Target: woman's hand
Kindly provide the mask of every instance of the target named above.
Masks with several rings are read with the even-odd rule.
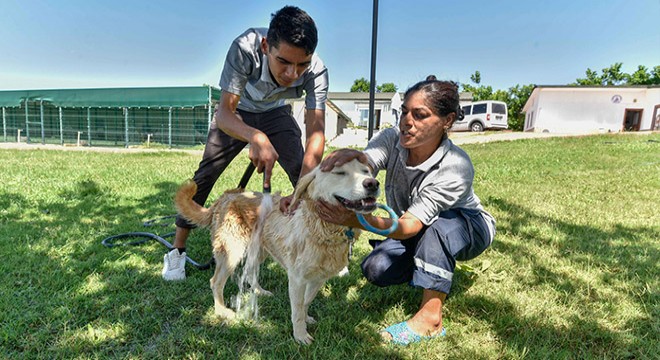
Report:
[[[323,200],[317,200],[316,205],[317,209],[316,210],[320,218],[323,220],[334,224],[347,226],[351,227],[355,227],[359,225],[359,222],[358,222],[354,212],[345,208],[345,207],[339,204],[332,204]]]
[[[291,215],[295,212],[298,207],[300,203],[300,201],[295,202],[297,203],[292,203],[293,198],[293,194],[280,198],[280,200],[279,207],[281,212],[286,215]]]
[[[333,152],[327,156],[320,164],[320,170],[324,172],[330,171],[336,166],[340,166],[349,162],[354,159],[358,159],[361,163],[368,164],[367,156],[362,152],[357,150],[351,149],[340,149]]]

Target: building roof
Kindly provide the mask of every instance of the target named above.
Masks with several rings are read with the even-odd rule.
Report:
[[[328,98],[332,100],[363,100],[368,101],[370,97],[370,93],[366,92],[328,92]],[[392,99],[396,93],[390,92],[384,93],[375,93],[373,97],[377,100],[383,100],[388,101]],[[398,94],[402,97],[401,93]]]
[[[18,107],[27,100],[32,101],[43,101],[55,106],[64,107],[191,107],[208,105],[212,99],[218,100],[220,96],[220,90],[211,86],[198,86],[194,87],[168,87],[114,88],[68,89],[28,90],[20,90],[0,91],[0,106],[7,107]]]
[[[334,100],[336,101],[340,100],[363,101],[368,101],[370,94],[365,92],[328,92],[328,99]],[[400,99],[404,99],[403,98],[404,93],[384,92],[386,93],[375,93],[374,96],[375,100],[380,101],[388,101],[392,100],[395,94],[399,95]],[[473,97],[472,93],[468,92],[460,92],[459,95],[460,101],[472,101]]]
[[[330,100],[329,99],[326,103],[327,106],[337,113],[337,116],[346,120],[347,121],[351,121],[351,118],[347,115],[335,104]]]
[[[660,85],[535,85],[534,89],[535,88],[545,88],[568,89],[628,89],[628,88],[632,89],[639,88],[637,89],[656,88],[660,88]]]

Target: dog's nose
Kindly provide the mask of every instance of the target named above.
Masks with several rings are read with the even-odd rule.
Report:
[[[368,178],[363,181],[363,185],[365,188],[366,189],[370,191],[374,191],[378,189],[379,187],[379,181],[376,179],[372,178]]]

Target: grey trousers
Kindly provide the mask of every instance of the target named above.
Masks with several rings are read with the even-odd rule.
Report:
[[[265,133],[279,155],[278,162],[287,174],[291,184],[295,187],[301,171],[304,152],[301,138],[302,134],[300,128],[291,114],[291,106],[287,105],[262,113],[254,113],[238,110],[238,114],[242,119],[244,123]],[[202,159],[193,178],[198,187],[193,199],[197,203],[203,206],[217,180],[231,162],[245,147],[247,143],[234,138],[219,130],[214,121],[210,128]],[[189,228],[195,227],[178,214],[175,222],[178,227]]]

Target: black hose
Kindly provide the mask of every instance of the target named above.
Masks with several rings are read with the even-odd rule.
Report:
[[[150,240],[156,240],[168,248],[168,250],[172,250],[175,248],[167,241],[163,238],[174,236],[175,232],[171,232],[164,235],[162,237],[152,233],[146,232],[131,232],[127,233],[116,235],[105,238],[102,242],[103,245],[110,248],[118,246],[135,246],[145,243]],[[156,226],[167,227],[173,224],[171,222],[163,222],[163,220],[175,218],[176,214],[145,221],[142,225],[146,227]],[[238,186],[241,189],[245,189],[252,175],[255,170],[255,166],[250,162],[247,166],[241,179]],[[207,264],[199,264],[186,255],[186,261],[198,269],[203,270],[209,269],[214,263],[213,257]],[[114,243],[114,240],[127,239],[130,238],[137,238],[141,240],[122,243]],[[270,188],[264,188],[264,192],[270,192]]]
[[[145,232],[130,232],[127,233],[111,236],[102,240],[103,245],[110,248],[118,246],[135,246],[143,244],[150,240],[156,240],[162,244],[170,250],[175,249],[165,238],[173,236],[176,233],[172,232],[163,235],[162,237],[153,233]],[[143,223],[143,226],[148,227],[158,225],[163,227],[171,225],[171,223],[163,223],[162,220],[176,217],[176,215],[167,216],[150,220]],[[213,257],[207,264],[200,264],[186,255],[186,261],[199,270],[208,270],[214,263]],[[130,239],[132,238],[139,239],[137,240],[128,242],[116,243],[115,240],[126,239]]]

